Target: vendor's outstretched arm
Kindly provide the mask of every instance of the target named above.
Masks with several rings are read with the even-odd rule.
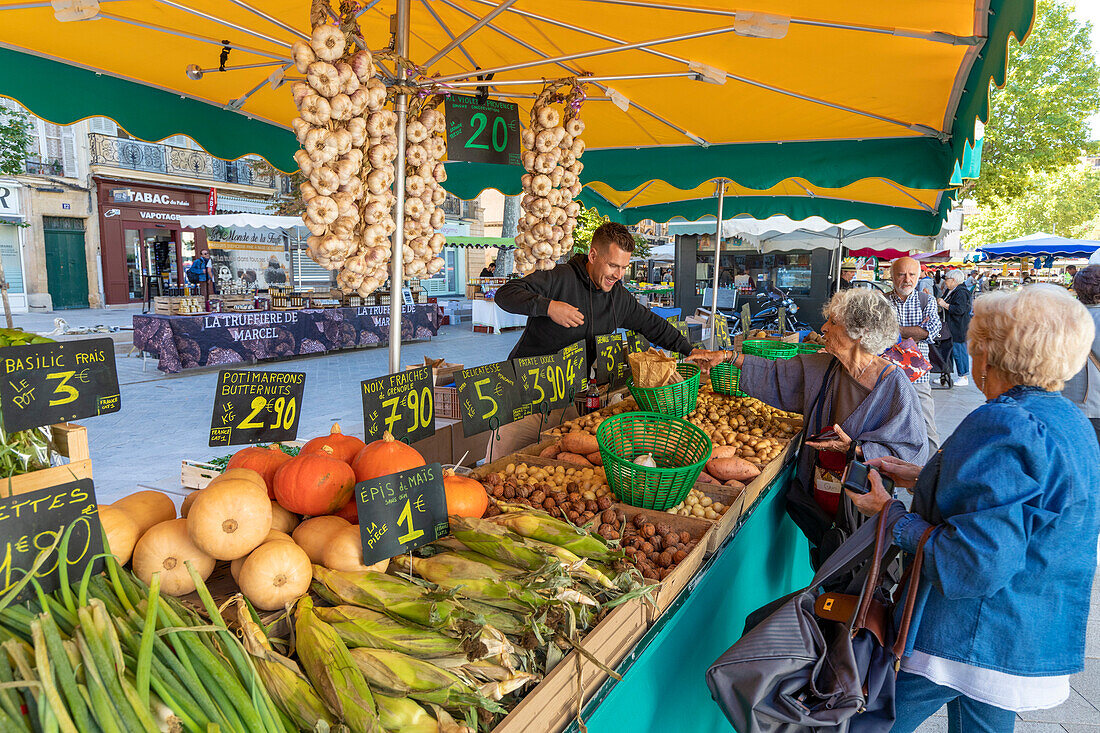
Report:
[[[691,353],[693,348],[690,342],[666,320],[655,314],[632,298],[627,301],[627,309],[622,326],[630,330],[643,335],[649,341],[659,347],[686,355]]]
[[[553,298],[553,278],[550,271],[535,271],[523,278],[510,280],[498,289],[494,299],[497,305],[508,312],[529,317],[547,316],[549,304]]]

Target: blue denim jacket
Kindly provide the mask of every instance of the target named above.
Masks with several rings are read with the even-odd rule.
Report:
[[[1049,676],[1075,673],[1083,668],[1086,628],[1100,527],[1100,455],[1094,431],[1079,409],[1059,394],[1030,387],[1016,387],[974,411],[963,421],[921,473],[914,491],[913,511],[895,524],[895,539],[902,548],[912,553],[929,522],[939,525],[926,544],[918,603],[905,654],[915,649],[939,657],[1021,676]]]

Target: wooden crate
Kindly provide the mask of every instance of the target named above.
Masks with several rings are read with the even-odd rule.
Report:
[[[712,520],[696,517],[690,518],[707,522],[712,525],[712,530],[709,534],[707,549],[708,554],[713,553],[733,530],[740,516],[740,505],[739,498],[742,491],[736,488],[704,483],[696,483],[693,488],[703,493],[714,501],[722,502],[727,508],[726,512],[717,520]]]
[[[92,477],[92,467],[87,432],[83,426],[71,423],[62,423],[51,426],[53,447],[60,455],[69,458],[69,463],[32,472],[2,480],[6,489],[12,494],[19,494],[63,484],[67,482]]]
[[[590,661],[573,651],[569,654],[493,729],[493,733],[556,733],[562,730],[577,716],[578,712],[609,676]],[[644,601],[635,599],[612,610],[581,642],[583,649],[608,667],[614,669],[638,643],[650,625]]]
[[[211,464],[188,459],[183,459],[181,467],[181,484],[184,488],[192,490],[203,489],[217,476],[223,471],[219,468]]]

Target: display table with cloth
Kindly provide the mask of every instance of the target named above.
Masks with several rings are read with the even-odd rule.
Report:
[[[526,316],[510,313],[501,309],[493,300],[473,299],[472,304],[472,324],[491,327],[497,334],[506,328],[525,327],[527,320]]]
[[[583,716],[588,733],[617,733],[628,728],[634,733],[729,733],[732,728],[711,696],[704,676],[707,668],[741,636],[747,614],[768,603],[808,584],[813,578],[806,539],[785,513],[784,491],[796,468],[792,461],[763,491],[739,528],[704,563],[686,588],[617,667],[623,681],[607,680],[586,705]],[[568,728],[569,733],[579,731],[575,720]]]
[[[196,367],[246,364],[259,360],[329,352],[345,349],[387,345],[389,341],[390,306],[365,306],[320,309],[282,310],[236,313],[230,312],[185,316],[133,315],[134,347],[158,357],[158,370],[169,374]],[[402,341],[430,338],[437,334],[440,322],[439,309],[434,304],[402,306]]]

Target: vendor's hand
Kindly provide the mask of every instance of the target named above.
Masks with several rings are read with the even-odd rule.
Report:
[[[895,481],[896,486],[911,489],[915,484],[922,467],[918,465],[904,461],[893,456],[885,456],[868,460],[867,464],[877,469]]]
[[[853,440],[841,428],[838,424],[832,426],[834,432],[836,433],[837,437],[832,439],[819,441],[806,441],[805,445],[820,450],[843,453],[847,453]]]
[[[695,364],[702,370],[709,370],[725,361],[730,356],[731,352],[722,350],[712,351],[701,349],[694,349],[689,356],[685,357],[685,361]]]
[[[887,492],[877,471],[872,470],[868,472],[868,483],[871,490],[865,494],[857,494],[845,488],[847,495],[859,511],[866,516],[873,516],[879,513],[886,504],[893,500],[892,496]]]
[[[580,310],[568,303],[561,301],[551,301],[548,307],[548,311],[547,315],[556,323],[561,326],[568,328],[577,327],[583,325],[584,321],[584,317]]]

